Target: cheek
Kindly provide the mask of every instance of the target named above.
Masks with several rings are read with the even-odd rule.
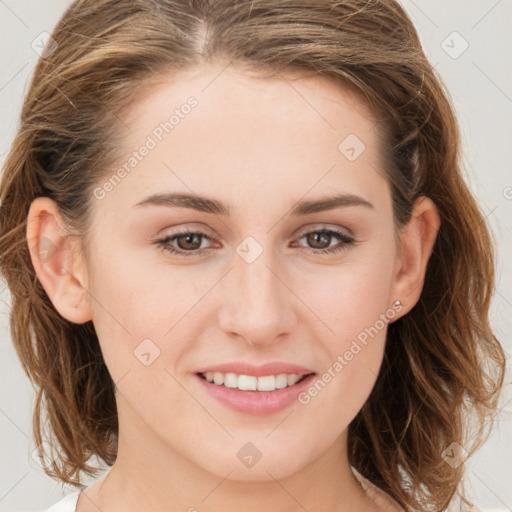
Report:
[[[382,359],[384,347],[384,330],[365,344],[356,339],[348,343],[340,344],[340,348],[332,356],[332,361],[327,364],[307,389],[298,396],[299,407],[303,408],[302,416],[314,426],[320,417],[324,428],[324,436],[333,442],[336,437],[347,428],[366,402],[375,384]]]
[[[390,297],[394,259],[393,248],[379,248],[377,243],[374,248],[368,248],[358,253],[354,253],[339,265],[316,269],[314,273],[304,270],[296,283],[296,288],[306,304],[314,311],[327,329],[328,336],[323,336],[330,348],[329,353],[344,347],[344,343],[355,337],[366,328],[374,325],[390,306]]]
[[[322,359],[322,365],[316,380],[311,385],[299,398],[299,403],[307,409],[309,418],[322,417],[331,428],[332,433],[343,431],[357,414],[368,398],[375,384],[383,358],[389,319],[394,317],[394,310],[388,305],[389,291],[389,280],[377,272],[371,272],[366,275],[349,272],[342,281],[332,281],[333,289],[329,295],[322,295],[324,317],[329,319],[329,327],[334,332],[320,337],[319,330],[317,336],[325,355]],[[337,284],[340,291],[334,291]]]
[[[326,356],[323,360],[323,366],[317,380],[304,394],[298,402],[311,408],[313,414],[325,414],[325,403],[335,408],[332,413],[332,421],[340,428],[344,428],[357,413],[365,402],[374,386],[383,357],[389,320],[395,316],[390,297],[394,259],[393,248],[389,246],[379,250],[375,249],[369,251],[335,270],[331,268],[328,278],[304,281],[302,291],[314,311],[318,311],[323,325],[328,327],[319,329],[316,335],[320,341]],[[335,404],[341,404],[337,410]],[[320,281],[326,285],[319,286]]]
[[[98,335],[104,359],[114,382],[122,380],[125,387],[134,382],[129,394],[131,403],[141,405],[149,394],[153,396],[164,390],[173,397],[174,404],[180,401],[181,392],[171,375],[181,380],[181,371],[187,366],[183,361],[195,347],[194,343],[200,336],[204,310],[198,306],[212,282],[211,272],[199,273],[199,267],[194,271],[193,267],[173,267],[163,264],[161,258],[158,264],[137,258],[137,252],[133,250],[134,257],[130,258],[114,248],[121,244],[112,244],[112,250],[97,254],[92,263],[91,274],[94,278],[90,283],[93,300],[94,326]],[[182,396],[185,404],[190,401],[190,397]]]
[[[174,369],[180,364],[182,355],[190,349],[187,338],[181,329],[189,324],[186,317],[173,328],[176,323],[191,308],[181,298],[186,283],[166,287],[161,275],[154,277],[123,263],[122,265],[102,264],[96,275],[94,292],[98,300],[95,306],[94,326],[98,335],[105,363],[116,386],[119,414],[128,414],[124,424],[134,422],[135,415],[147,419],[153,425],[165,425],[171,437],[179,438],[178,423],[173,422],[172,412],[178,410],[186,416],[198,412],[193,410],[195,403],[177,381],[182,379]],[[137,411],[137,415],[125,411]]]

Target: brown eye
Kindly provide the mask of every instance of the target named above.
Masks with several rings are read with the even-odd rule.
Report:
[[[307,241],[311,246],[312,248],[319,249],[324,249],[329,247],[332,236],[324,232],[312,232],[306,235]]]
[[[177,242],[178,248],[185,250],[196,250],[200,248],[202,239],[202,235],[198,233],[188,233],[183,235],[180,235],[173,237]]]
[[[321,229],[319,230],[311,231],[303,234],[299,239],[305,239],[309,247],[313,252],[324,253],[334,253],[346,249],[351,245],[355,243],[355,239],[342,232],[328,229]],[[334,246],[330,246],[331,242],[333,238],[339,240],[339,244]]]
[[[206,233],[185,231],[185,232],[178,233],[164,237],[165,238],[155,241],[156,245],[166,252],[173,254],[187,256],[192,256],[201,254],[207,250],[207,248],[201,248],[202,239],[211,240],[211,239]]]

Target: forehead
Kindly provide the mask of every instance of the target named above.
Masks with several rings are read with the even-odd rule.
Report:
[[[241,205],[265,192],[267,198],[283,199],[285,193],[297,199],[311,192],[315,195],[334,192],[379,195],[385,183],[379,170],[377,119],[360,95],[326,78],[298,73],[282,74],[278,77],[266,78],[230,66],[206,65],[189,71],[160,76],[158,80],[144,88],[122,117],[129,129],[124,141],[125,163],[144,145],[151,147],[136,164],[112,195],[122,195],[133,203],[144,193],[168,190],[209,195],[215,194],[227,203],[236,202]]]
[[[125,113],[128,122],[135,122],[142,128],[151,128],[140,124],[141,120],[164,120],[190,97],[196,98],[201,107],[193,112],[196,119],[204,121],[218,116],[227,122],[231,117],[249,121],[261,121],[270,120],[275,126],[278,117],[283,116],[282,122],[286,124],[285,116],[310,122],[312,128],[329,129],[336,132],[345,127],[360,128],[361,135],[366,129],[374,127],[378,120],[362,93],[353,87],[330,78],[304,71],[289,71],[270,75],[240,66],[211,63],[199,66],[190,70],[157,75],[139,93]],[[361,126],[355,126],[356,121],[362,121]]]

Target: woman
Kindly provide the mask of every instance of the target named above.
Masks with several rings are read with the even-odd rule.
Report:
[[[504,354],[489,325],[488,311],[494,285],[493,250],[483,215],[460,175],[458,127],[446,92],[425,56],[411,21],[396,1],[207,0],[83,0],[73,3],[59,23],[37,67],[22,112],[22,122],[5,165],[1,186],[1,268],[12,293],[11,333],[23,366],[39,390],[33,418],[37,445],[48,439],[47,474],[81,488],[57,504],[54,510],[261,510],[356,511],[443,510],[456,499],[466,459],[483,441],[503,382]],[[94,456],[112,468],[91,486],[81,486],[80,474],[97,475]]]

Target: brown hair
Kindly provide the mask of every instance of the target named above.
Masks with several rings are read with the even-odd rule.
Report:
[[[86,241],[94,187],[114,161],[119,115],[152,76],[187,69],[215,59],[275,73],[302,69],[360,91],[379,117],[386,140],[384,169],[391,186],[396,224],[401,227],[410,219],[413,202],[422,195],[432,198],[438,209],[442,224],[429,262],[421,297],[413,310],[389,326],[384,362],[374,389],[349,428],[349,455],[352,466],[403,505],[428,510],[443,510],[454,497],[462,477],[463,465],[453,469],[440,455],[454,441],[471,453],[484,441],[503,381],[504,354],[489,325],[488,312],[494,286],[494,252],[483,214],[465,184],[461,173],[459,131],[445,86],[424,55],[414,26],[396,0],[385,0],[78,0],[69,7],[52,34],[55,43],[37,64],[21,114],[21,124],[6,161],[1,183],[0,238],[1,271],[10,287],[12,302],[10,323],[13,342],[25,370],[38,391],[34,415],[34,433],[37,444],[48,438],[56,459],[45,468],[48,474],[70,484],[80,484],[80,471],[94,476],[96,468],[88,463],[92,455],[112,465],[116,459],[118,427],[113,383],[104,362],[92,322],[72,324],[58,314],[35,275],[25,235],[28,209],[33,199],[44,195],[54,200],[71,229]]]

